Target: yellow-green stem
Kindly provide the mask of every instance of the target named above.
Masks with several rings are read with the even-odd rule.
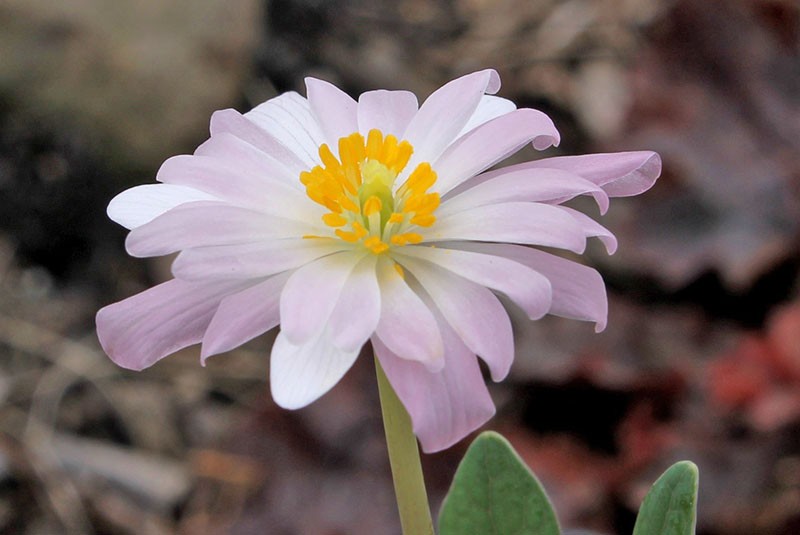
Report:
[[[413,432],[409,415],[388,380],[377,358],[375,362],[384,425],[391,468],[403,535],[434,535],[433,527],[416,438]]]

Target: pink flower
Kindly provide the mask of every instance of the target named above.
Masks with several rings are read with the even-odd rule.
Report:
[[[290,91],[242,115],[233,110],[218,111],[211,117],[211,137],[192,154],[169,158],[158,171],[158,184],[138,186],[119,194],[108,206],[109,217],[131,230],[125,244],[131,256],[148,257],[180,252],[172,267],[174,279],[98,311],[97,326],[100,342],[112,360],[122,367],[140,370],[188,344],[202,343],[202,360],[234,348],[280,324],[280,331],[271,353],[270,378],[273,397],[280,406],[294,410],[313,402],[337,383],[369,340],[407,411],[425,452],[449,447],[488,420],[495,411],[475,355],[485,360],[494,382],[506,377],[514,356],[511,322],[495,292],[502,293],[534,319],[551,314],[595,322],[598,330],[605,328],[607,305],[603,280],[595,270],[529,246],[540,245],[582,253],[587,237],[600,237],[611,254],[617,245],[614,236],[594,220],[560,204],[578,195],[590,194],[605,213],[610,197],[636,195],[651,187],[660,172],[660,156],[650,151],[551,158],[485,171],[529,143],[540,150],[559,143],[559,135],[548,116],[492,95],[501,87],[497,72],[486,70],[460,77],[437,90],[420,107],[411,92],[378,90],[362,94],[357,102],[329,83],[311,78],[306,80],[308,99]]]

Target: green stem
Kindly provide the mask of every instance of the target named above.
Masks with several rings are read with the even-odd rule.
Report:
[[[377,358],[375,362],[384,425],[391,468],[403,535],[433,535],[434,531],[423,476],[417,442],[412,429],[410,417],[389,382]]]

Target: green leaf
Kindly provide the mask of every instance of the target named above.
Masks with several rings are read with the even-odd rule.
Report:
[[[698,467],[689,461],[682,461],[671,466],[655,483],[643,501],[635,525],[633,535],[691,535],[695,534],[697,499],[699,479]]]
[[[559,535],[559,528],[555,514],[549,501],[539,482],[505,438],[495,432],[484,432],[473,442],[460,464],[439,516],[439,535]]]

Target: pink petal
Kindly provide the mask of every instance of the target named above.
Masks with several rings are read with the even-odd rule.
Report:
[[[445,194],[456,186],[519,150],[532,140],[537,149],[541,150],[559,142],[559,135],[550,118],[540,111],[531,109],[518,109],[481,125],[454,142],[433,165],[439,177],[434,187],[441,194]]]
[[[305,79],[308,100],[312,111],[332,151],[336,154],[338,149],[338,140],[353,133],[358,132],[357,103],[348,95],[329,82],[309,77]]]
[[[120,193],[111,200],[107,209],[108,216],[114,221],[128,229],[135,228],[151,221],[160,215],[184,203],[205,200],[216,200],[212,195],[196,189],[183,186],[160,184],[148,184],[134,187]]]
[[[593,237],[597,237],[604,245],[608,254],[615,254],[618,245],[616,237],[607,229],[588,216],[578,211],[568,207],[560,206],[558,207],[571,215],[577,222],[583,226],[586,238]]]
[[[350,251],[346,251],[321,258],[298,269],[289,279],[281,295],[280,311],[282,335],[291,343],[297,345],[305,344],[321,332],[329,320],[345,284],[352,270],[363,256]]]
[[[381,294],[381,311],[380,320],[376,329],[376,335],[394,354],[403,359],[421,362],[431,371],[439,371],[444,364],[444,347],[436,321],[431,311],[418,295],[411,289],[395,267],[393,261],[383,258],[378,265],[378,277]]]
[[[661,158],[657,153],[649,151],[628,152],[556,157],[525,163],[515,167],[524,168],[554,168],[561,169],[575,173],[603,188],[612,197],[620,197],[637,195],[649,189],[655,182],[661,172]]]
[[[398,91],[376,90],[361,94],[358,101],[358,123],[360,132],[365,135],[372,129],[380,129],[384,135],[392,135],[402,140],[406,128],[418,109],[418,102],[416,97],[413,93],[406,91]]]
[[[297,152],[296,147],[286,145],[235,110],[230,109],[213,112],[211,119],[211,137],[224,133],[229,133],[243,140],[277,160],[293,173],[299,177],[299,173],[309,168]]]
[[[222,298],[242,288],[242,283],[226,281],[209,284],[195,284],[177,280],[171,280],[114,304],[104,307],[97,313],[96,322],[99,341],[104,350],[117,365],[131,370],[141,370],[150,366],[162,358],[180,349],[200,342]]]
[[[350,245],[340,240],[285,239],[187,249],[181,252],[172,265],[172,272],[175,277],[184,280],[225,279],[243,279],[264,277],[287,270],[297,268],[324,256],[349,249]]]
[[[500,83],[499,77],[494,70],[485,70],[463,76],[444,85],[427,98],[407,127],[405,137],[413,146],[415,151],[407,169],[413,169],[417,163],[434,161],[455,138],[473,115],[484,93],[494,93],[499,89]]]
[[[460,340],[443,321],[441,329],[445,345],[445,364],[441,371],[432,372],[420,363],[398,357],[379,340],[373,338],[373,348],[392,386],[411,417],[413,430],[419,439],[423,450],[428,453],[444,450],[462,439],[489,420],[495,414],[495,408],[485,384],[476,357]]]
[[[267,184],[280,183],[291,186],[298,190],[303,191],[303,187],[299,180],[299,174],[268,154],[247,142],[227,132],[214,135],[195,150],[194,155],[214,158],[235,164],[238,171],[252,175],[261,179],[258,183],[262,186]]]
[[[524,310],[531,319],[539,319],[547,313],[551,306],[551,291],[550,284],[546,277],[522,264],[494,255],[478,254],[467,251],[424,246],[409,246],[401,249],[396,255],[424,259],[475,283],[503,293]]]
[[[132,230],[126,240],[126,248],[129,254],[136,257],[159,256],[189,248],[253,242],[296,237],[325,231],[323,228],[271,216],[262,213],[217,202],[201,201],[181,205],[163,214],[146,224]]]
[[[324,136],[311,110],[308,100],[295,92],[286,92],[263,103],[243,115],[277,139],[285,146],[293,148],[295,152],[310,168],[319,163],[318,148],[324,141]]]
[[[457,139],[479,126],[495,118],[511,112],[515,110],[516,106],[512,101],[499,97],[491,95],[483,95],[476,109],[468,121],[456,137]]]
[[[577,175],[563,170],[542,168],[507,172],[502,169],[478,175],[450,191],[437,211],[438,217],[477,206],[507,202],[546,202],[550,204],[559,204],[580,195],[591,193],[603,214],[608,210],[609,198],[603,189]]]
[[[585,234],[583,226],[559,207],[536,203],[513,202],[477,207],[441,218],[432,227],[417,229],[426,242],[449,240],[470,240],[496,242],[505,242],[538,245],[567,249],[581,254],[585,248]]]
[[[279,309],[280,293],[291,272],[287,272],[270,278],[251,287],[228,296],[222,299],[202,339],[201,361],[204,365],[207,358],[214,355],[229,351],[266,332],[279,324]]]
[[[267,179],[268,167],[259,171],[244,168],[245,161],[233,158],[223,159],[217,157],[180,155],[169,158],[162,165],[156,178],[161,182],[192,187],[231,203],[280,217],[305,221],[316,221],[326,212],[302,191],[281,181]]]
[[[399,262],[411,272],[429,295],[447,322],[471,351],[482,357],[489,367],[493,379],[498,382],[507,375],[514,358],[514,349],[513,336],[510,319],[503,306],[494,294],[486,288],[436,266],[428,262],[404,256],[397,258]]]
[[[605,286],[602,278],[596,270],[580,264],[533,248],[507,244],[498,244],[456,242],[449,244],[441,244],[446,247],[456,247],[466,250],[505,257],[525,265],[539,272],[549,279],[552,289],[552,306],[549,313],[569,318],[596,322],[596,332],[602,331],[605,327],[607,318],[607,300]]]
[[[333,387],[350,368],[359,354],[358,350],[350,352],[336,348],[322,330],[302,345],[295,345],[290,342],[284,332],[279,333],[271,351],[270,370],[270,384],[273,398],[278,405],[287,409],[299,409],[313,402]]]

